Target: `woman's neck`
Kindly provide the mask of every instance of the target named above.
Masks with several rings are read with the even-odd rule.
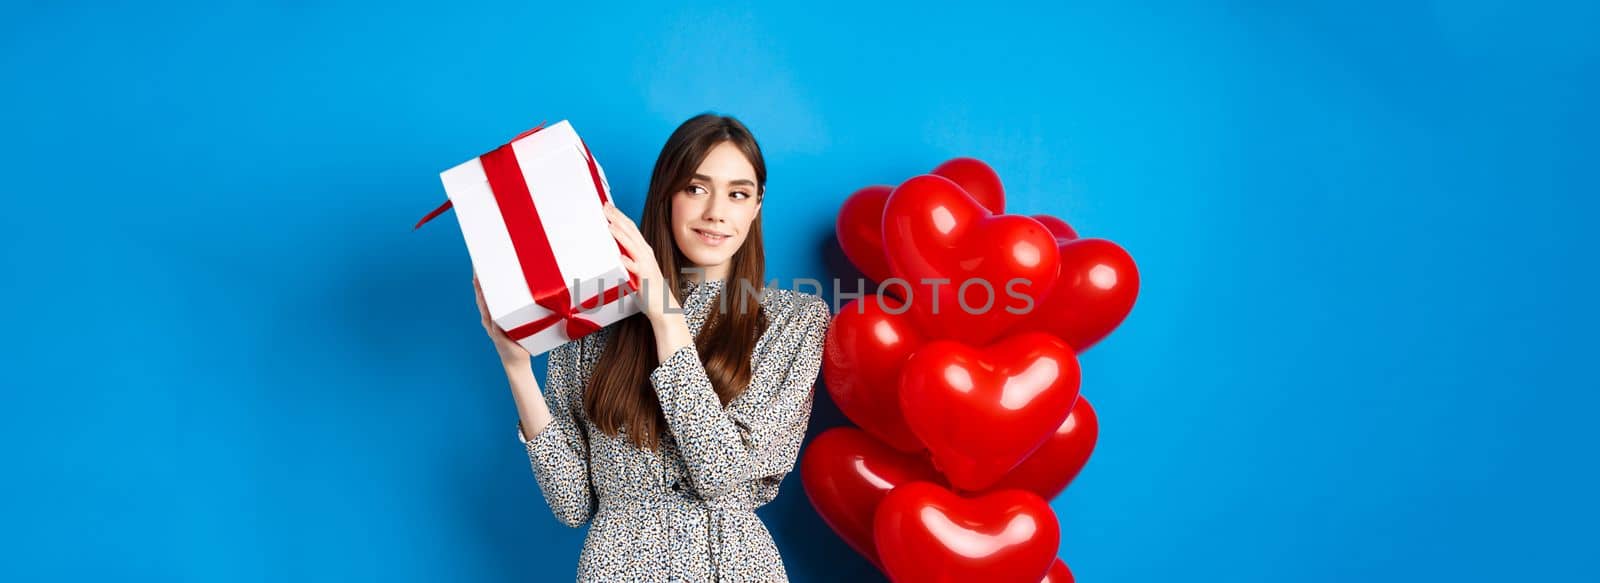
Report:
[[[683,277],[690,282],[698,284],[707,281],[716,281],[726,279],[728,271],[727,265],[710,266],[710,267],[697,265],[690,269],[684,270]]]

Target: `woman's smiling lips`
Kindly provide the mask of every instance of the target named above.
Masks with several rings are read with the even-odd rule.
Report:
[[[692,229],[701,241],[710,246],[718,246],[724,243],[730,236],[730,235],[714,231],[702,229]]]

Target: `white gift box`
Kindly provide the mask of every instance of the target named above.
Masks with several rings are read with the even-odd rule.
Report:
[[[422,222],[453,206],[492,320],[532,354],[538,355],[640,311],[637,289],[622,263],[622,252],[604,217],[603,202],[611,198],[602,168],[567,121],[527,132],[506,145],[440,173],[449,201]]]

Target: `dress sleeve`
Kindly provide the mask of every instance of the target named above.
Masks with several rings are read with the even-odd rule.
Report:
[[[525,446],[533,472],[548,505],[557,519],[566,526],[579,527],[592,517],[595,504],[588,468],[588,443],[582,420],[580,391],[582,384],[579,374],[579,342],[569,342],[548,352],[546,382],[543,394],[553,418],[545,427],[531,437],[523,435],[520,420],[517,433]]]
[[[830,319],[827,303],[816,296],[797,296],[798,303],[775,336],[767,338],[760,361],[753,363],[751,384],[724,409],[709,379],[695,345],[681,347],[649,374],[658,397],[665,417],[681,451],[693,489],[705,500],[748,489],[756,507],[773,499],[784,476],[793,468],[810,418],[825,333]]]

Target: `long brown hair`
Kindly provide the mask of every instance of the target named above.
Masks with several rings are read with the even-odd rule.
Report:
[[[755,171],[758,197],[765,196],[766,170],[759,146],[747,128],[733,117],[705,113],[687,120],[671,134],[657,159],[646,195],[640,230],[655,254],[669,292],[683,303],[681,267],[692,267],[676,245],[672,230],[672,197],[689,187],[692,176],[713,148],[729,141],[741,150]],[[641,448],[657,449],[666,424],[655,392],[649,385],[649,374],[658,364],[652,327],[643,313],[617,322],[584,391],[585,413],[608,436],[625,430],[630,441]],[[744,390],[751,378],[751,357],[755,344],[767,327],[766,315],[759,305],[759,295],[745,292],[762,290],[765,265],[760,212],[756,214],[741,247],[733,254],[721,297],[710,303],[712,307],[694,342],[714,389],[724,407]],[[662,301],[661,290],[648,290],[642,301]]]

